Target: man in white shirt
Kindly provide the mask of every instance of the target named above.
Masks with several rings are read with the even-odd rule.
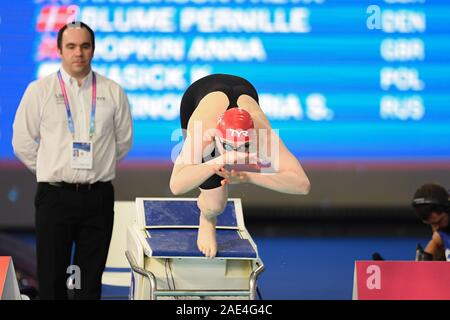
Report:
[[[117,83],[92,71],[91,64],[95,47],[94,32],[83,22],[75,22],[62,27],[58,34],[57,42],[63,65],[58,72],[32,82],[26,90],[17,111],[13,127],[13,146],[16,156],[36,175],[38,184],[35,200],[36,218],[36,239],[38,266],[39,292],[40,299],[68,299],[66,281],[71,274],[74,281],[70,287],[73,291],[75,299],[99,299],[101,295],[101,278],[105,265],[112,231],[114,215],[114,191],[111,182],[115,177],[116,163],[125,157],[132,145],[132,120],[128,100],[123,90]],[[74,242],[75,248],[72,261],[72,246]]]

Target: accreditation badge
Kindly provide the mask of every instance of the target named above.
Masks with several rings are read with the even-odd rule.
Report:
[[[83,169],[87,170],[92,169],[93,165],[93,143],[90,141],[72,141],[71,169]]]

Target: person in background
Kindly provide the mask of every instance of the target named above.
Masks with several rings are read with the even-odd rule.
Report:
[[[433,260],[445,260],[450,261],[450,233],[449,214],[450,210],[449,195],[448,191],[439,184],[425,184],[418,188],[415,193],[413,199],[412,204],[418,217],[421,219],[424,224],[430,225],[433,233],[431,238],[424,250],[425,255],[429,256]]]
[[[132,144],[132,120],[127,96],[117,83],[93,71],[91,65],[95,47],[94,33],[89,26],[81,22],[73,22],[62,27],[57,34],[57,47],[62,60],[59,71],[29,84],[18,107],[13,126],[13,148],[16,155],[35,175],[38,183],[35,198],[35,217],[39,295],[40,299],[68,299],[68,279],[70,275],[73,282],[69,287],[75,289],[72,293],[75,299],[99,299],[101,295],[101,280],[105,265],[111,237],[114,217],[114,190],[111,182],[115,177],[116,163],[125,157]],[[71,261],[73,243],[75,247]]]

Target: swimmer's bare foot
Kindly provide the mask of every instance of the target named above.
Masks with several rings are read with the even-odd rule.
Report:
[[[216,218],[208,219],[201,214],[200,213],[198,236],[197,241],[198,249],[207,257],[211,258],[215,257],[217,252],[216,231]]]

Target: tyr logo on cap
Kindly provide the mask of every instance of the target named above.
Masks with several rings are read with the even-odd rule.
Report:
[[[226,131],[231,133],[231,137],[236,137],[240,138],[241,136],[244,137],[248,137],[249,135],[248,131],[246,130],[240,130],[234,129],[228,128],[230,129],[226,129],[228,130]]]

